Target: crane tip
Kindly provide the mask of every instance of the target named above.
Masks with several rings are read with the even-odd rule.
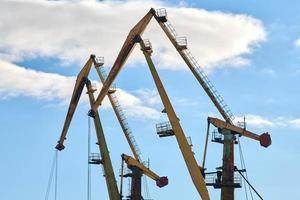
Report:
[[[62,144],[58,143],[55,148],[60,151],[64,149],[66,147]]]
[[[96,113],[92,108],[90,111],[89,109],[88,116],[89,116],[93,118],[95,118],[96,114]]]
[[[166,176],[162,176],[164,177],[160,177],[156,182],[156,185],[161,188],[162,187],[166,186],[167,184],[168,186],[168,178]]]
[[[272,142],[270,134],[268,132],[261,134],[259,137],[259,139],[261,146],[266,147],[270,146]]]

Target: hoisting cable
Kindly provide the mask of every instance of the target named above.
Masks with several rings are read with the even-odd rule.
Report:
[[[55,155],[55,194],[54,192],[55,198],[53,199],[57,200],[57,196],[58,182],[58,150],[56,150],[55,153],[56,157]]]
[[[240,143],[240,140],[238,136],[239,153],[241,165],[241,168],[244,169],[246,169],[244,165],[244,163],[242,151]],[[243,184],[245,185],[244,189],[245,191],[246,200],[248,200],[248,192],[245,180],[243,178]],[[245,172],[246,174],[246,171]],[[251,194],[251,191],[250,192]],[[253,200],[253,197],[252,198]]]
[[[147,179],[148,178],[144,176],[142,177],[144,184],[143,183],[145,194],[145,199],[151,199],[150,195],[149,190]]]
[[[248,200],[248,195],[247,188],[245,182],[247,178],[247,183],[248,181],[248,174],[246,170],[246,166],[244,158],[242,149],[240,139],[238,136],[239,155],[240,155],[241,166],[244,170],[245,168],[245,171],[246,179],[242,179],[244,180],[245,190],[246,199]],[[252,200],[253,200],[253,196],[252,191],[249,184],[248,183],[249,191],[250,195]]]
[[[87,160],[88,158],[87,162],[88,166],[87,173],[87,200],[91,200],[91,167],[89,163],[89,158],[91,149],[90,145],[91,141],[91,124],[90,119],[91,119],[88,115],[88,151]]]
[[[123,188],[124,174],[124,162],[125,162],[123,158],[121,158],[121,171],[120,180],[121,178],[120,183],[120,199],[124,198],[123,197]]]
[[[49,198],[50,191],[51,187],[54,174],[55,174],[55,195],[54,193],[55,200],[57,199],[57,183],[58,169],[57,165],[58,157],[57,159],[58,155],[58,150],[55,150],[55,151],[52,162],[50,173],[48,181],[48,183],[45,196],[45,200],[48,200]]]
[[[243,172],[240,172],[236,167],[236,169],[247,183],[251,188],[257,195],[261,200],[263,200],[263,199],[260,195],[256,190],[250,183],[242,173]]]

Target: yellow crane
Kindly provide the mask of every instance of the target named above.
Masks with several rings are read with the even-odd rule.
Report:
[[[234,164],[234,144],[236,143],[234,135],[239,131],[239,135],[242,135],[254,139],[261,141],[262,146],[266,147],[271,144],[271,138],[269,134],[265,133],[260,136],[245,130],[241,131],[238,127],[233,124],[234,116],[222,97],[218,93],[216,89],[206,75],[199,65],[197,61],[189,50],[187,46],[187,41],[186,37],[180,37],[177,33],[172,25],[167,18],[167,14],[165,9],[160,9],[156,11],[155,18],[173,45],[176,49],[195,77],[204,90],[211,100],[219,112],[225,120],[225,122],[220,120],[219,121],[211,119],[215,126],[222,126],[227,128],[222,128],[223,140],[222,139],[223,147],[223,158],[222,173],[221,196],[221,200],[234,200],[234,173],[235,169]],[[204,157],[202,168],[204,169],[205,159],[206,155],[207,141],[208,135],[207,135],[205,144]]]
[[[83,90],[84,86],[86,86],[91,107],[91,109],[95,102],[95,98],[93,94],[96,91],[92,87],[90,80],[88,78],[89,73],[93,63],[101,81],[104,82],[106,78],[100,68],[104,65],[104,59],[101,57],[97,57],[92,54],[78,75],[76,81],[66,117],[61,135],[57,145],[56,144],[56,149],[60,151],[65,148],[64,144],[73,116],[78,104],[81,95]],[[107,95],[111,103],[129,145],[134,155],[135,159],[124,154],[123,153],[122,157],[126,162],[130,168],[136,171],[139,171],[156,181],[157,184],[160,188],[168,184],[168,180],[167,177],[160,177],[152,171],[144,166],[140,161],[140,151],[137,146],[133,136],[130,131],[128,124],[126,120],[115,95],[114,96],[115,89],[110,87]],[[122,196],[122,192],[119,193],[109,153],[101,123],[100,118],[98,111],[93,112],[94,123],[101,157],[93,156],[90,159],[90,163],[95,164],[102,164],[104,170],[106,183],[110,200],[119,200]],[[132,191],[134,194],[138,194],[137,190],[133,186]],[[138,198],[134,198],[131,200],[135,200]],[[139,193],[140,197],[142,195]]]
[[[110,87],[108,91],[107,96],[111,104],[115,114],[121,127],[125,137],[129,145],[135,159],[139,161],[141,160],[140,156],[141,152],[136,142],[134,137],[131,132],[131,130],[126,119],[126,117],[122,109],[116,94],[115,95],[116,89],[112,87]],[[106,79],[106,75],[105,73],[103,63],[104,65],[104,58],[102,57],[93,58],[93,62],[96,69],[98,75],[103,85]]]
[[[179,146],[185,161],[193,182],[199,194],[203,200],[210,200],[209,195],[206,186],[204,178],[203,178],[201,170],[197,163],[190,146],[187,140],[178,118],[175,112],[167,94],[162,83],[156,70],[153,62],[151,58],[152,49],[149,41],[145,42],[140,38],[141,49],[145,57],[151,73],[156,86],[164,106],[166,112],[170,121],[172,128],[177,140]]]
[[[154,15],[158,20],[164,19],[164,16],[160,16],[152,7],[149,12],[132,28],[127,37],[117,57],[107,78],[103,84],[103,86],[93,106],[89,113],[90,116],[94,116],[97,109],[101,104],[105,96],[108,92],[111,85],[124,64],[129,56],[136,43],[141,41],[140,37]],[[184,157],[192,179],[200,195],[204,200],[208,200],[209,198],[208,192],[206,188],[205,183],[198,165],[190,149],[190,147],[186,139],[179,123],[180,122],[173,121],[174,125],[178,131],[179,143],[182,153]],[[171,113],[172,116],[175,115],[175,113]]]
[[[122,160],[122,166],[121,173],[122,171],[121,178],[121,186],[123,183],[123,177],[131,177],[131,190],[130,197],[129,195],[130,200],[139,200],[143,199],[142,195],[141,194],[141,178],[143,174],[147,176],[156,182],[156,185],[161,188],[162,187],[166,186],[168,183],[168,178],[165,176],[160,177],[154,172],[147,167],[142,163],[130,156],[125,154],[121,154]],[[123,174],[124,170],[124,162],[126,162],[127,166],[131,171],[131,173]]]
[[[55,148],[60,151],[65,148],[64,143],[74,114],[84,87],[86,86],[91,108],[95,102],[95,98],[93,94],[96,91],[92,87],[90,80],[88,78],[89,73],[93,64],[95,67],[101,81],[105,83],[105,77],[104,72],[100,69],[104,63],[104,59],[101,57],[97,57],[92,54],[77,76],[76,82],[73,91],[67,114],[59,141]],[[125,136],[135,158],[122,154],[122,158],[134,172],[144,174],[157,182],[157,186],[162,187],[168,184],[168,178],[164,176],[160,177],[152,171],[146,167],[140,161],[140,151],[129,128],[128,124],[121,109],[116,96],[114,95],[115,89],[110,87],[107,95],[112,105],[114,111],[118,119]],[[101,157],[93,156],[90,159],[90,163],[95,164],[102,164],[103,166],[107,188],[110,200],[120,200],[122,197],[122,192],[119,193],[109,153],[101,123],[98,111],[94,111],[93,115],[95,128]],[[140,200],[141,198],[137,199],[138,195],[141,196],[141,190],[136,190],[142,186],[135,184],[132,188],[132,196],[131,200]],[[141,178],[135,178],[131,179],[136,182]],[[123,174],[120,178],[123,179]]]
[[[163,176],[161,177],[159,176],[154,172],[138,161],[132,157],[128,155],[124,154],[121,155],[121,156],[124,161],[130,166],[134,166],[138,168],[146,175],[150,178],[156,181],[156,185],[159,187],[163,187],[168,184],[168,180],[167,177]]]
[[[60,150],[60,151],[64,149],[64,142],[72,119],[77,106],[84,87],[85,85],[87,88],[88,94],[91,107],[95,101],[93,93],[95,91],[92,87],[90,82],[88,79],[88,75],[90,71],[91,67],[93,63],[94,55],[92,55],[87,62],[78,75],[71,99],[66,117],[61,135],[57,145],[56,144],[56,149]],[[94,123],[101,156],[101,160],[99,161],[103,166],[107,188],[110,200],[120,200],[120,196],[117,185],[109,153],[101,123],[99,114],[96,110],[94,117]]]
[[[168,20],[166,10],[162,9],[155,10],[152,7],[147,14],[131,29],[123,45],[103,86],[89,114],[90,116],[94,116],[94,113],[101,104],[105,96],[108,92],[110,86],[125,63],[136,43],[140,42],[140,38],[153,16],[154,17],[180,55],[202,87],[213,103],[224,119],[226,123],[235,126],[233,123],[234,117],[230,109],[217,91],[187,47],[187,39],[178,35],[174,28]],[[224,135],[223,148],[222,184],[221,191],[221,200],[234,200],[234,188],[232,187],[234,180],[234,147],[235,139],[234,134],[231,130],[223,129],[222,135]],[[206,196],[206,189],[202,191],[198,191],[201,197]],[[192,169],[191,164],[187,163],[190,173],[196,169]],[[189,157],[188,154],[181,149],[183,155]],[[206,140],[204,156],[206,156],[206,152],[207,140]],[[202,183],[201,184],[195,187],[202,187]],[[193,175],[191,179],[194,179]]]
[[[107,94],[109,100],[121,127],[127,141],[133,154],[134,158],[125,154],[122,154],[122,163],[124,160],[127,164],[128,168],[132,171],[131,176],[131,200],[139,200],[142,198],[141,191],[141,178],[144,173],[147,176],[156,181],[157,186],[162,187],[168,184],[168,178],[164,176],[160,177],[153,172],[144,165],[141,160],[141,152],[136,142],[129,126],[127,120],[119,102],[116,94],[116,88],[110,87]],[[92,59],[98,75],[102,83],[104,83],[106,79],[105,71],[103,67],[104,61],[104,57],[93,57]],[[121,175],[120,191],[120,195],[122,198],[123,184],[123,174]],[[121,172],[123,173],[123,167]]]
[[[243,128],[241,128],[226,122],[217,118],[209,117],[207,119],[209,124],[213,124],[216,127],[221,129],[225,129],[229,130],[234,133],[240,136],[244,136],[255,140],[259,141],[261,146],[266,147],[270,146],[272,142],[271,139],[270,135],[267,132],[260,135],[258,135]]]

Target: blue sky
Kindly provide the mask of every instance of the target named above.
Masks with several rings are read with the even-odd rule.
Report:
[[[300,167],[298,144],[300,125],[299,91],[300,69],[300,26],[299,1],[226,1],[102,1],[55,1],[2,1],[0,8],[0,94],[1,125],[0,129],[2,144],[0,148],[2,161],[0,167],[0,199],[13,200],[22,198],[36,200],[44,198],[55,145],[60,135],[76,75],[91,53],[105,57],[106,68],[108,72],[130,28],[152,7],[166,7],[169,19],[180,35],[187,36],[189,47],[233,112],[238,120],[246,116],[248,129],[259,134],[267,131],[271,134],[273,143],[268,149],[264,149],[255,141],[245,138],[241,139],[245,159],[250,180],[264,198],[274,200],[285,199],[296,200],[300,198],[299,185],[296,180],[300,177],[295,171]],[[142,159],[151,161],[150,168],[162,176],[168,176],[170,184],[162,189],[157,188],[152,180],[147,180],[152,199],[199,199],[188,173],[177,144],[175,138],[158,138],[155,132],[155,124],[167,120],[160,112],[162,105],[141,52],[136,48],[116,80],[117,94],[128,118],[133,133],[142,152]],[[211,116],[221,117],[192,74],[184,64],[154,20],[143,36],[151,40],[154,50],[153,57],[161,77],[187,136],[191,136],[196,159],[201,163],[206,129],[206,117]],[[87,99],[84,94],[71,124],[65,150],[59,153],[59,199],[86,199],[87,161],[87,116],[88,106]],[[100,110],[104,129],[116,175],[121,167],[120,155],[130,151],[114,114],[106,100]],[[100,167],[92,166],[92,199],[108,198],[104,179]],[[209,171],[220,165],[222,149],[220,145],[209,142],[207,164]],[[209,189],[211,199],[218,199],[221,191]],[[101,86],[93,70],[90,77],[99,90]],[[244,189],[237,189],[236,199],[245,199]],[[97,145],[92,145],[93,151],[97,152]],[[238,155],[235,162],[240,166]],[[95,139],[93,131],[93,144]]]

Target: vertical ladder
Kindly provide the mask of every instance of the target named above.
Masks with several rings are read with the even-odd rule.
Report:
[[[120,104],[115,93],[116,90],[114,86],[114,88],[110,88],[108,94],[107,94],[112,106],[115,113],[123,131],[129,145],[131,149],[136,160],[141,161],[141,152],[134,137],[127,121],[126,117]],[[104,83],[107,77],[104,67],[103,68],[104,61],[103,57],[97,57],[97,59],[94,59],[95,66],[102,83]]]
[[[232,124],[234,117],[230,109],[222,97],[218,92],[211,82],[190,51],[187,47],[187,41],[185,37],[179,37],[175,29],[172,25],[167,19],[167,14],[165,9],[157,9],[155,17],[161,27],[165,33],[184,60],[190,69],[205,91],[226,121]]]

